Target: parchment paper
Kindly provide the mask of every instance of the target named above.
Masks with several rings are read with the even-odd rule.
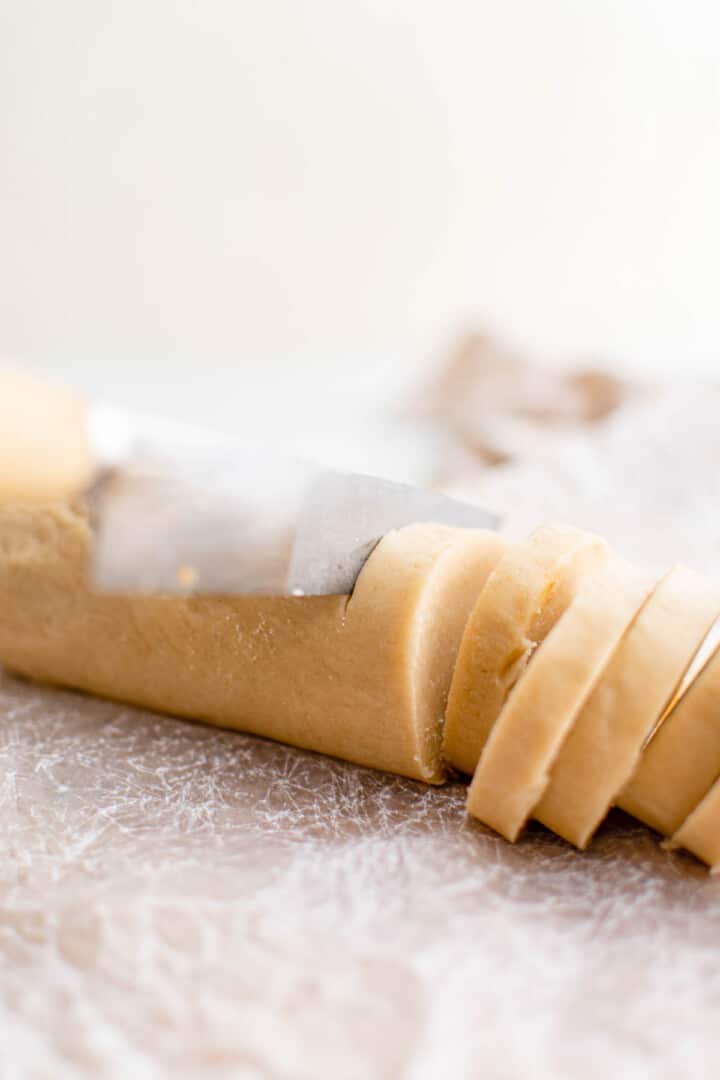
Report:
[[[463,784],[438,790],[248,737],[194,725],[0,676],[0,1075],[5,1080],[30,1077],[359,1079],[639,1077],[715,1077],[720,1069],[720,884],[689,856],[665,853],[652,832],[614,813],[587,854],[580,854],[535,825],[514,848],[465,817]],[[509,510],[512,528],[558,509],[658,561],[688,547],[693,563],[717,570],[719,552],[716,400],[697,392],[693,405],[666,398],[665,414],[629,411],[587,437],[575,433],[566,445],[478,476],[473,493]],[[629,470],[622,458],[633,439],[642,449]]]

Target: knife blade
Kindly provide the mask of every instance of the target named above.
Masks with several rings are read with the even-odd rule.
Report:
[[[0,374],[1,403],[12,420],[0,434],[0,498],[65,498],[81,493],[88,500],[94,536],[91,577],[94,588],[114,593],[189,594],[333,595],[350,593],[371,550],[387,532],[407,524],[430,522],[466,528],[497,528],[498,518],[481,508],[440,494],[376,477],[330,469],[314,463],[274,453],[266,447],[228,440],[214,433],[157,417],[125,412],[100,404],[86,406],[42,380]],[[63,457],[69,446],[78,447],[71,467],[58,472],[52,462]],[[37,393],[47,398],[43,423],[35,422]],[[87,478],[94,469],[95,480],[88,485]],[[3,485],[3,464],[9,480]]]
[[[414,522],[431,522],[466,528],[496,528],[499,519],[482,508],[437,493],[376,477],[326,468],[308,461],[273,453],[267,447],[228,441],[211,432],[152,417],[125,413],[98,405],[90,413],[90,434],[96,458],[107,469],[90,494],[95,539],[92,572],[95,585],[105,591],[177,594],[333,595],[350,593],[369,554],[386,532]]]

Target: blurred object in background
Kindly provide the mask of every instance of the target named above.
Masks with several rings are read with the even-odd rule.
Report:
[[[639,382],[620,377],[602,367],[531,362],[484,333],[464,337],[451,352],[434,379],[410,399],[404,410],[434,448],[435,482],[440,489],[499,512],[509,533],[522,535],[540,520],[566,520],[607,537],[625,556],[659,570],[678,559],[713,575],[720,574],[720,381]]]
[[[534,362],[487,332],[475,332],[462,337],[452,349],[434,377],[410,400],[405,413],[442,434],[437,480],[441,484],[475,475],[479,466],[494,466],[533,456],[589,426],[598,427],[622,407],[652,394],[649,384],[616,375],[599,364]]]

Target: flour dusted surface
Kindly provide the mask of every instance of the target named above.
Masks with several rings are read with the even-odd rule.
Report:
[[[647,831],[619,815],[606,826],[591,853],[582,856],[538,827],[514,848],[464,818],[464,785],[433,789],[249,737],[161,718],[70,694],[43,691],[4,676],[0,684],[0,803],[3,817],[0,1012],[4,1059],[21,1069],[91,1077],[189,1077],[386,1078],[608,1076],[673,1078],[720,1067],[715,1020],[720,998],[720,892],[705,870],[688,856],[665,854]]]

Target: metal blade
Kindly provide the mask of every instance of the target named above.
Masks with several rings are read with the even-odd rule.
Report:
[[[319,471],[308,486],[298,522],[287,579],[288,591],[310,595],[349,593],[370,553],[382,537],[391,530],[413,523],[434,523],[466,528],[497,528],[498,518],[477,507],[440,494],[365,475],[327,471]]]
[[[368,476],[334,471],[303,461],[276,457],[257,447],[230,446],[196,436],[178,440],[174,431],[159,444],[152,437],[157,428],[126,423],[110,425],[104,422],[105,435],[112,429],[111,449],[100,455],[109,465],[89,495],[95,538],[92,574],[95,587],[114,593],[259,595],[321,595],[350,593],[373,546],[390,530],[416,522],[432,522],[470,528],[496,528],[497,518],[481,509],[438,494]]]

